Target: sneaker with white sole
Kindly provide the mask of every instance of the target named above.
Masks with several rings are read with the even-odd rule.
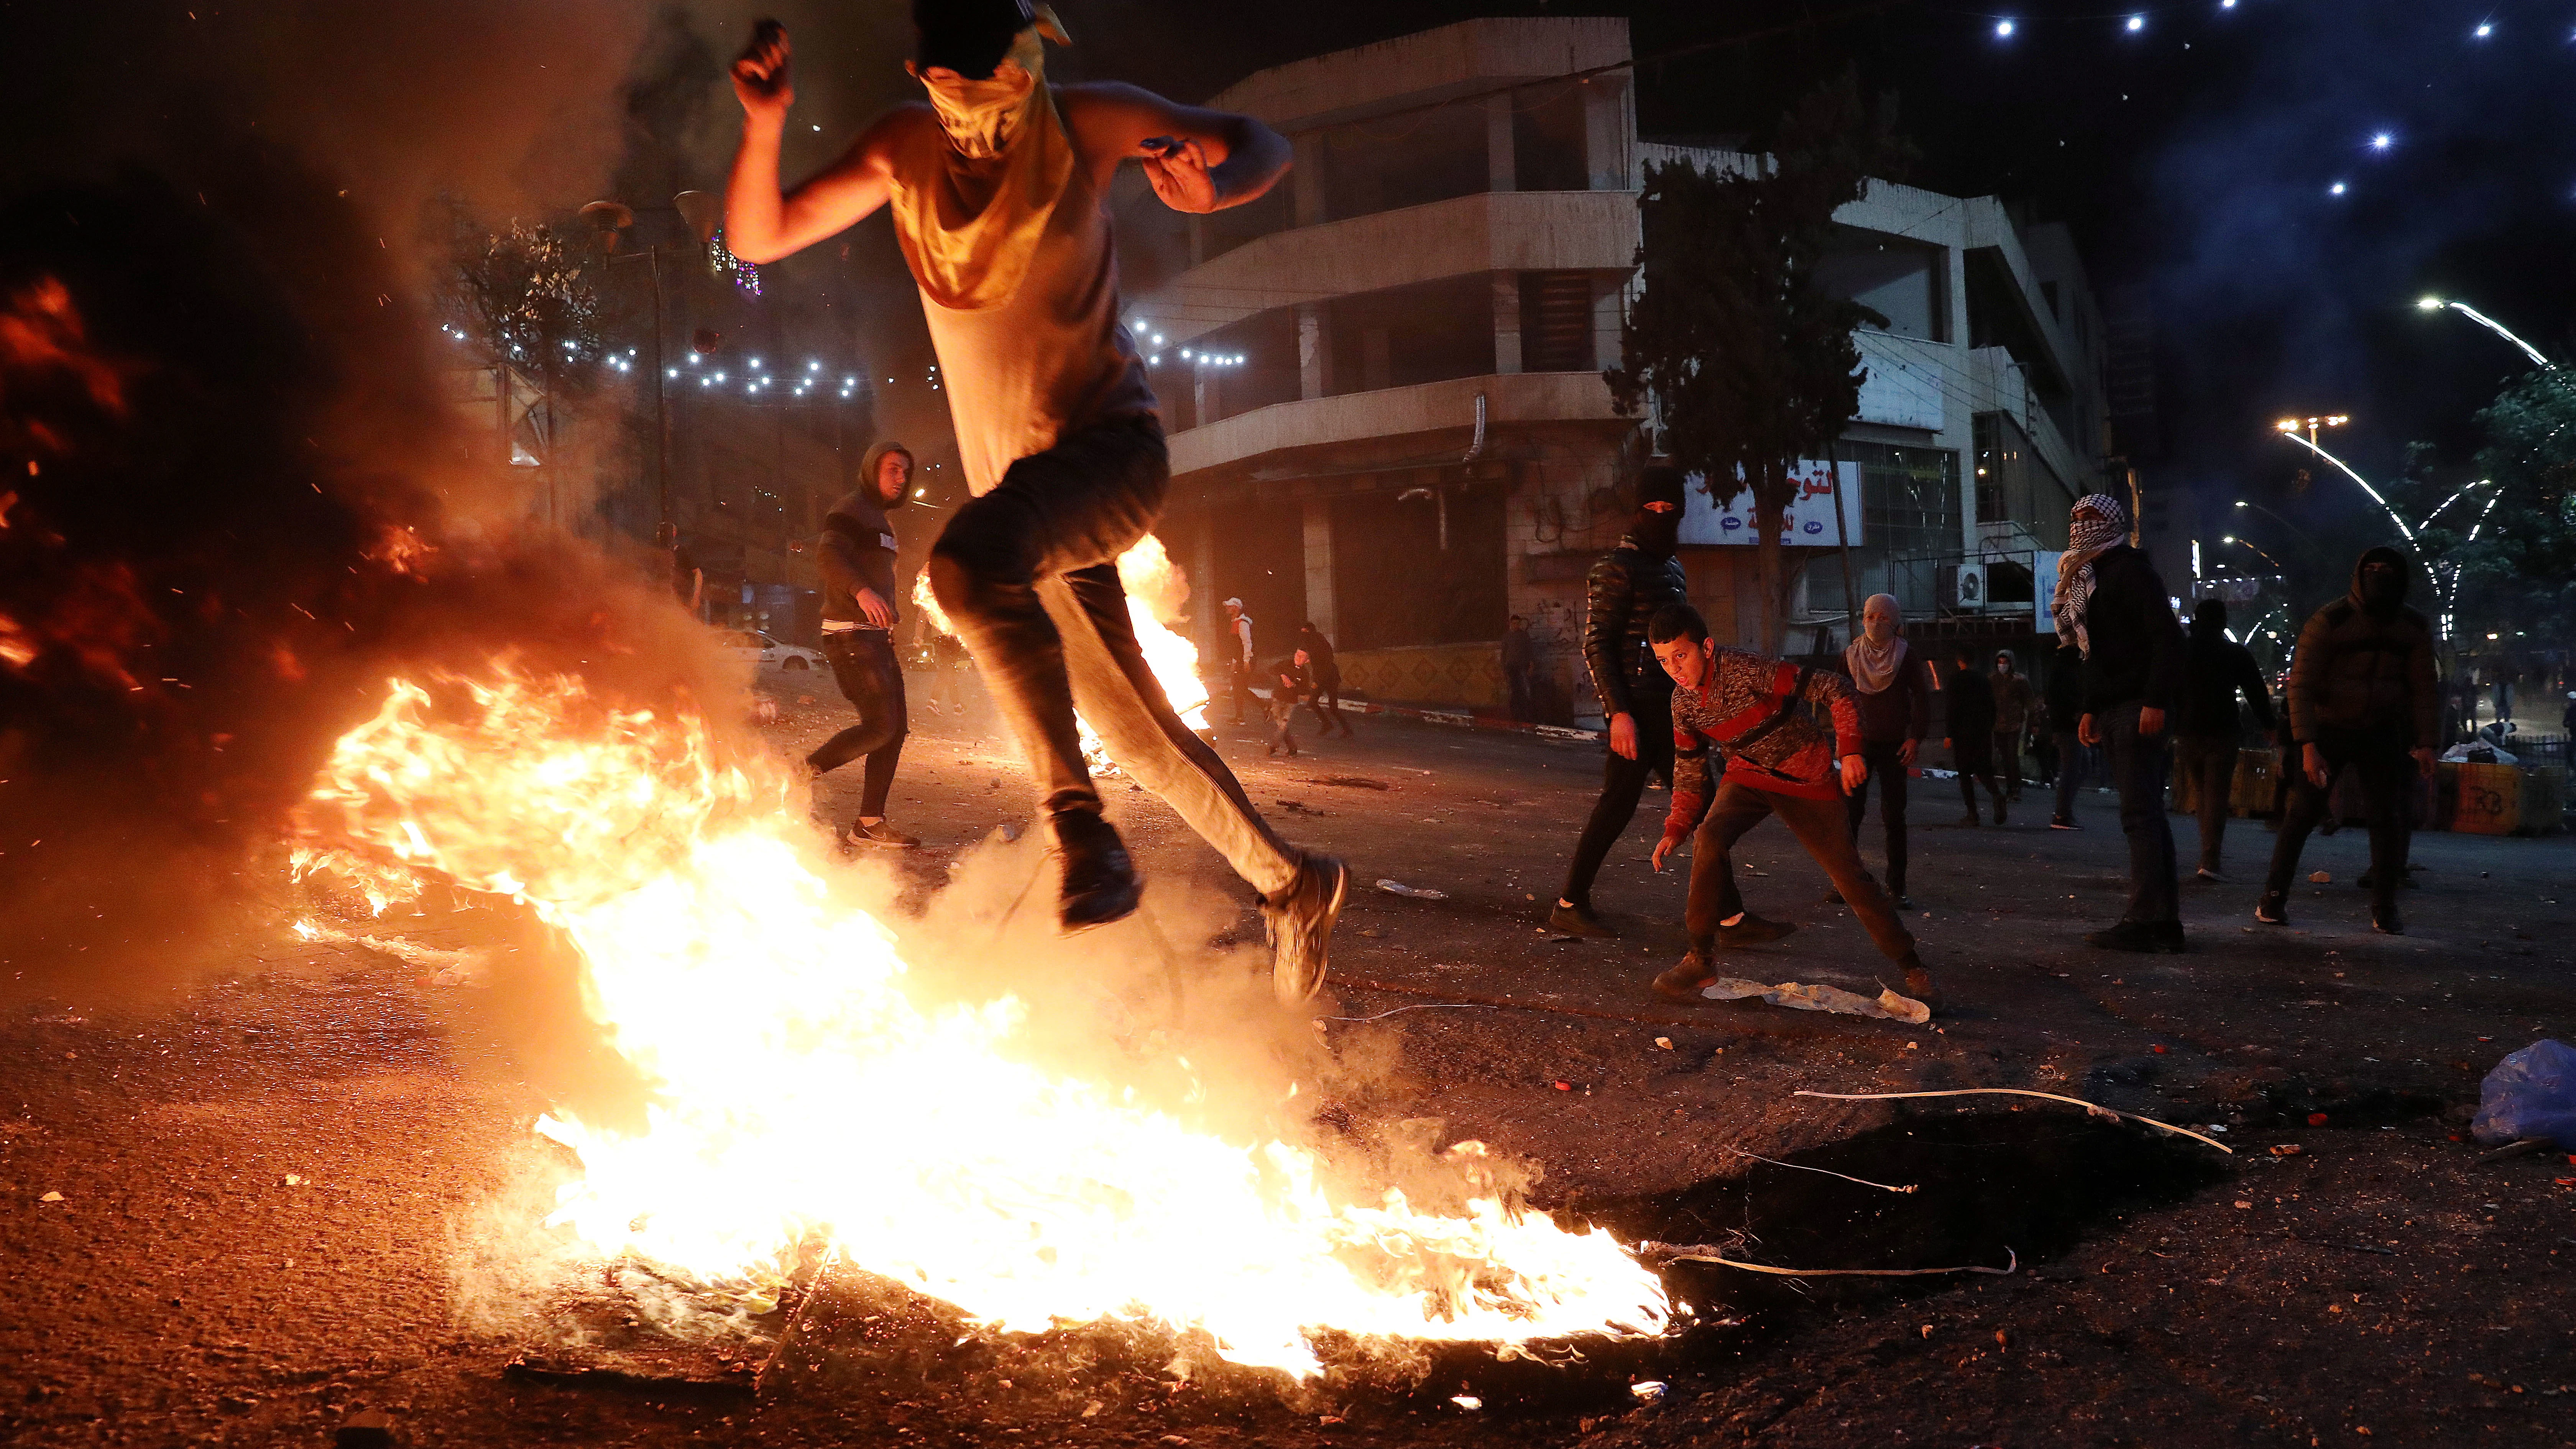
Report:
[[[1297,879],[1277,900],[1264,902],[1263,915],[1274,954],[1273,990],[1284,1005],[1297,1006],[1315,997],[1327,974],[1330,936],[1350,889],[1348,867],[1333,857],[1309,853],[1303,859]]]

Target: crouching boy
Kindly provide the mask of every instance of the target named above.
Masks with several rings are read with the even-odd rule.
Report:
[[[1653,990],[1667,1000],[1696,1004],[1701,989],[1716,980],[1715,948],[1777,938],[1789,929],[1757,920],[1744,910],[1728,857],[1737,840],[1767,817],[1778,816],[1822,868],[1885,956],[1903,970],[1906,993],[1930,1004],[1933,984],[1888,894],[1865,870],[1851,838],[1843,795],[1866,781],[1855,698],[1845,679],[1746,651],[1715,647],[1697,610],[1678,603],[1661,609],[1649,623],[1649,644],[1676,686],[1672,704],[1675,745],[1671,814],[1652,858],[1655,869],[1688,837],[1694,844],[1685,920],[1692,947],[1681,962],[1654,979]],[[1707,761],[1710,744],[1726,747],[1727,766],[1713,791]],[[1798,708],[1804,703],[1830,716],[1830,733]]]

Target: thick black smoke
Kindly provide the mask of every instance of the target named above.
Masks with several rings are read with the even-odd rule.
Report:
[[[537,668],[577,669],[608,694],[659,703],[722,690],[721,675],[678,611],[586,548],[536,536],[487,545],[478,529],[448,529],[441,495],[468,488],[423,340],[430,331],[403,298],[395,262],[337,186],[273,149],[256,144],[193,166],[187,191],[145,174],[38,190],[0,207],[0,483],[12,498],[0,537],[0,903],[11,977],[75,963],[93,980],[101,953],[187,966],[185,942],[220,949],[224,912],[269,885],[265,862],[333,739],[377,706],[390,675],[434,667],[470,669],[507,650]]]

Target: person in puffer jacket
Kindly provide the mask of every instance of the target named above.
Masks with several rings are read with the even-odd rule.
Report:
[[[1676,468],[1646,468],[1640,479],[1637,516],[1616,549],[1594,565],[1588,577],[1584,651],[1609,735],[1602,791],[1578,841],[1562,891],[1547,914],[1546,925],[1553,933],[1581,937],[1614,937],[1618,934],[1593,911],[1589,892],[1604,858],[1632,820],[1649,775],[1671,776],[1671,681],[1656,664],[1647,640],[1648,623],[1664,606],[1687,603],[1687,580],[1676,553],[1684,496],[1684,477]]]
[[[2396,893],[2402,882],[2411,838],[2405,807],[2410,763],[2423,779],[2433,777],[2439,704],[2432,631],[2424,617],[2403,603],[2412,567],[2404,554],[2383,545],[2360,555],[2350,593],[2312,614],[2299,635],[2287,690],[2291,743],[2285,763],[2299,769],[2297,784],[2279,832],[2256,919],[2267,924],[2286,924],[2286,897],[2307,837],[2325,811],[2334,779],[2348,766],[2359,773],[2371,839],[2374,928],[2386,934],[2403,934]]]

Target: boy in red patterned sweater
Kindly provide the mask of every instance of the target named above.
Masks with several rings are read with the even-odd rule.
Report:
[[[1864,868],[1849,832],[1844,795],[1867,780],[1854,693],[1840,674],[1811,672],[1752,652],[1716,647],[1700,614],[1685,604],[1662,609],[1649,624],[1649,645],[1677,686],[1672,702],[1676,758],[1670,816],[1651,861],[1659,872],[1669,854],[1691,837],[1694,855],[1685,918],[1692,946],[1682,961],[1653,980],[1654,992],[1667,1000],[1697,1004],[1700,990],[1716,980],[1715,947],[1777,938],[1788,931],[1746,913],[1727,858],[1735,842],[1764,818],[1777,815],[1820,865],[1886,957],[1903,969],[1906,993],[1930,1004],[1933,985],[1889,896]],[[1712,793],[1707,756],[1711,743],[1727,747],[1727,767]],[[1798,710],[1801,703],[1830,714],[1831,733]]]

